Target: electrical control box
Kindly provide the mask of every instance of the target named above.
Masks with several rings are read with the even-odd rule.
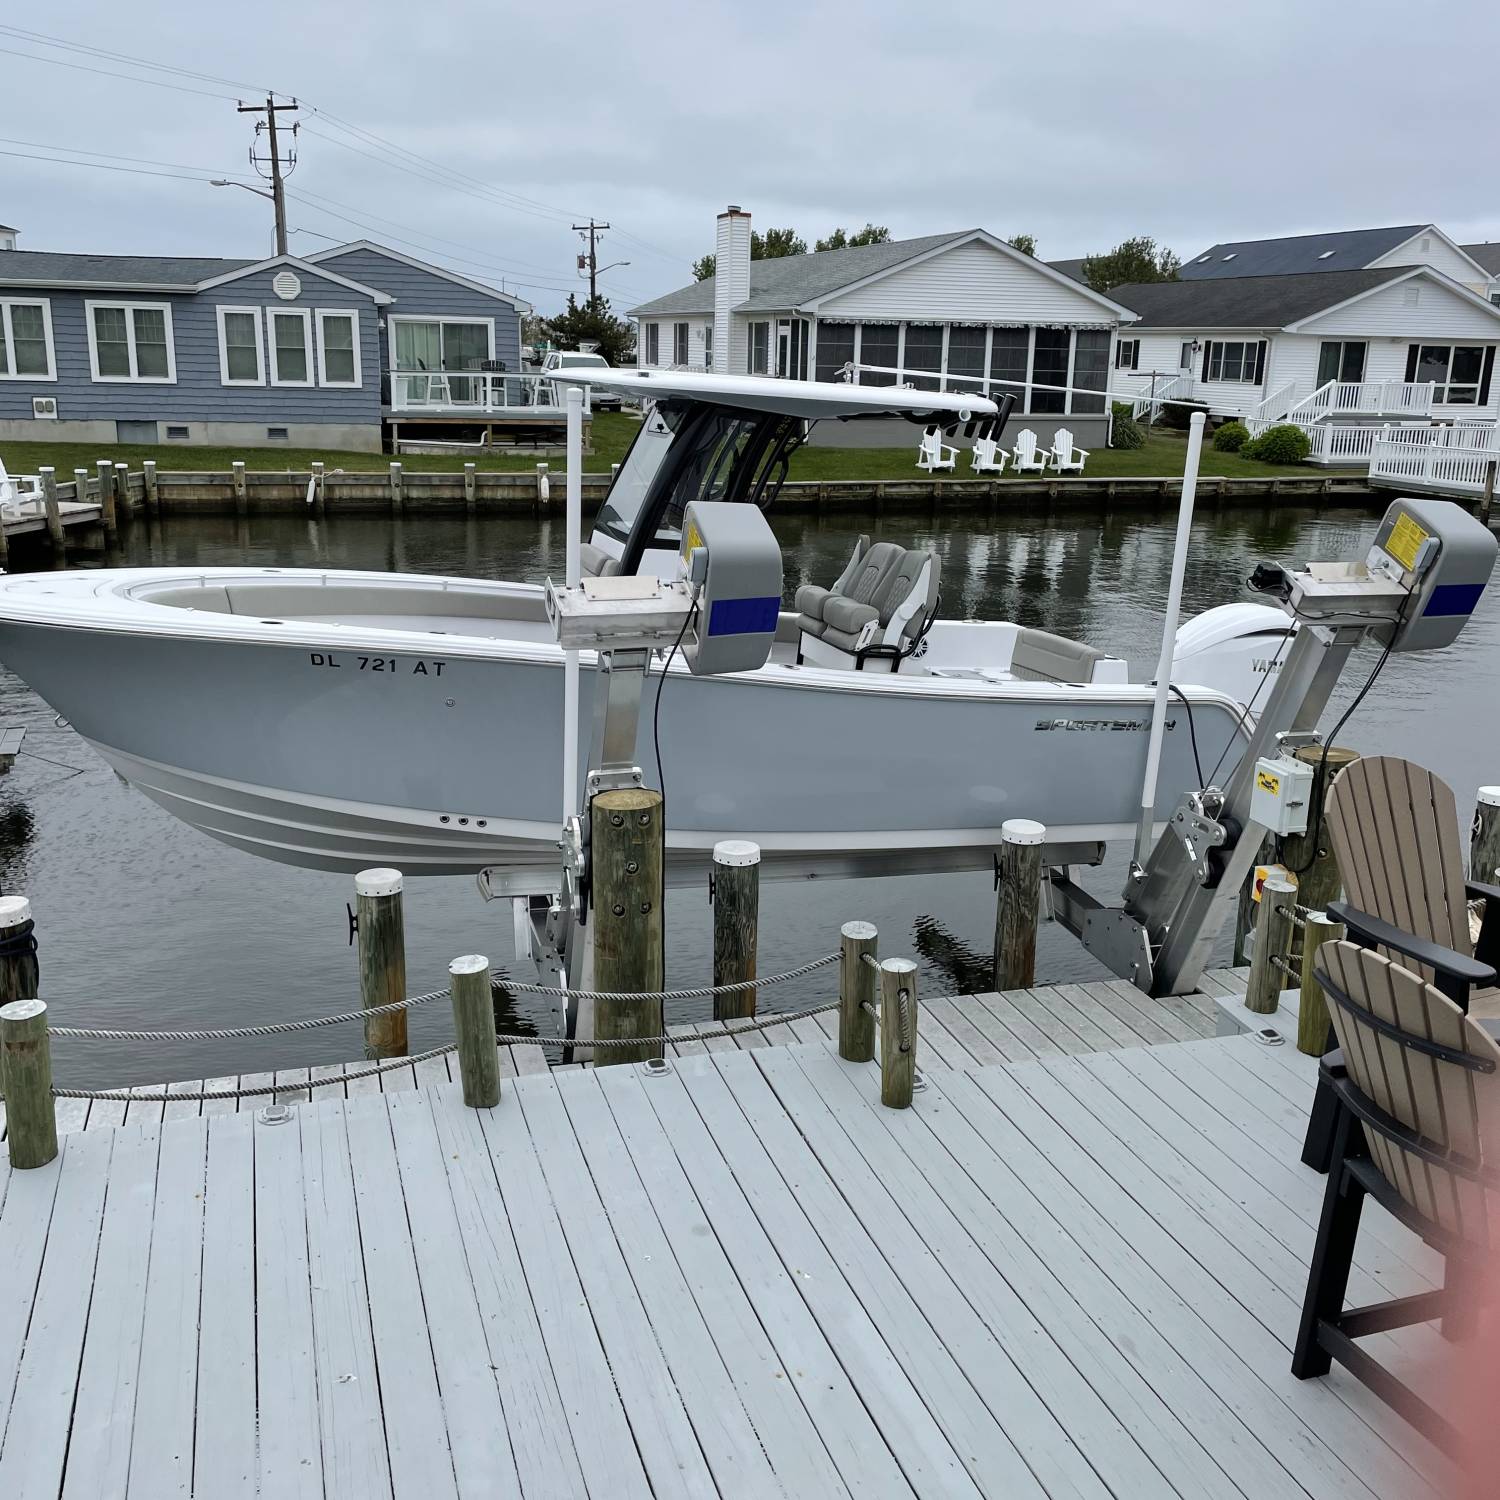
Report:
[[[780,547],[761,509],[750,503],[696,501],[688,504],[683,519],[679,560],[681,578],[698,590],[698,612],[683,641],[683,653],[694,675],[713,675],[757,669],[768,660],[777,629],[782,594],[782,559]]]
[[[1392,652],[1432,649],[1452,644],[1475,609],[1492,572],[1498,544],[1492,531],[1455,502],[1402,497],[1389,506],[1364,564],[1371,578],[1384,580],[1408,590],[1409,597],[1395,624],[1375,632],[1377,640],[1389,641]]]
[[[1249,813],[1253,821],[1278,836],[1306,833],[1309,805],[1315,767],[1308,763],[1286,755],[1256,760]]]

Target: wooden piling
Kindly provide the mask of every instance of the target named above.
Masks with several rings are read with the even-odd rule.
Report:
[[[321,516],[326,513],[325,482],[325,466],[324,461],[311,461],[311,474],[313,485],[313,508],[315,515]]]
[[[1257,914],[1254,947],[1245,998],[1246,1009],[1256,1013],[1269,1014],[1278,1010],[1280,992],[1289,985],[1288,975],[1274,960],[1288,958],[1292,948],[1294,907],[1299,889],[1288,880],[1271,877],[1265,880]]]
[[[914,1089],[918,1030],[917,965],[910,959],[892,958],[880,963],[881,1099],[886,1107],[905,1108],[911,1104]]]
[[[865,961],[866,957],[874,959],[877,953],[878,933],[874,925],[862,920],[843,923],[841,932],[839,1039],[839,1056],[845,1060],[864,1063],[873,1060],[875,1053],[875,1020],[871,1012],[876,1002],[877,978],[875,967]]]
[[[1470,844],[1470,876],[1472,880],[1493,884],[1500,883],[1500,786],[1492,785],[1479,788]]]
[[[1338,746],[1328,747],[1325,771],[1323,745],[1308,745],[1297,750],[1295,758],[1314,767],[1314,775],[1309,793],[1307,833],[1286,836],[1281,841],[1281,863],[1296,875],[1299,900],[1308,908],[1322,910],[1341,893],[1341,879],[1322,812],[1324,802],[1336,776],[1344,767],[1360,758],[1360,751]]]
[[[501,1086],[489,960],[484,955],[470,954],[455,959],[449,964],[450,990],[464,1103],[471,1108],[493,1108],[499,1103]]]
[[[752,841],[732,839],[717,842],[713,850],[712,886],[714,955],[712,983],[716,986],[754,980],[757,970],[758,905],[761,850]],[[716,1021],[755,1016],[758,992],[752,988],[714,997],[714,1013]]]
[[[1326,942],[1345,937],[1345,927],[1321,911],[1309,912],[1303,928],[1297,1046],[1299,1051],[1310,1056],[1321,1056],[1327,1050],[1330,1027],[1326,996],[1314,973],[1313,962],[1319,948]]]
[[[372,868],[355,876],[358,956],[362,1007],[368,1009],[406,999],[406,971],[404,946],[403,883],[401,872],[387,868]],[[407,1012],[400,1010],[365,1019],[365,1058],[372,1059],[399,1057],[407,1054]]]
[[[392,514],[400,514],[404,506],[403,473],[401,462],[393,461],[389,465],[390,505]]]
[[[248,512],[248,493],[245,461],[232,461],[232,482],[236,516],[245,516]]]
[[[159,514],[159,495],[156,470],[156,460],[144,460],[143,465],[143,500],[147,515]]]
[[[122,514],[128,518],[132,512],[132,505],[129,484],[129,465],[124,462],[116,462],[114,466],[113,478],[117,515]]]
[[[1491,459],[1486,463],[1484,481],[1479,510],[1479,518],[1482,523],[1489,525],[1496,483],[1497,469],[1497,460]]]
[[[636,994],[661,991],[664,986],[664,927],[662,905],[664,861],[663,795],[647,788],[624,788],[601,792],[593,798],[590,811],[593,878],[594,990]],[[595,1001],[594,1032],[595,1040],[662,1036],[665,1028],[662,1001],[632,999]],[[596,1067],[663,1057],[663,1045],[658,1042],[630,1048],[607,1047],[596,1053]]]
[[[477,510],[477,465],[471,461],[465,461],[463,468],[463,489],[466,514],[475,514]]]
[[[106,544],[112,543],[118,539],[118,517],[116,505],[113,463],[106,459],[96,460],[96,479],[104,533]]]
[[[997,991],[1030,988],[1035,981],[1035,956],[1039,911],[1042,849],[1045,838],[1045,825],[1028,819],[1010,819],[1002,823],[994,950],[994,981]]]
[[[39,469],[47,531],[55,559],[59,562],[64,558],[66,545],[63,525],[57,496],[55,470],[48,465]]]
[[[36,998],[15,1001],[0,1007],[0,1086],[5,1094],[7,1134],[10,1162],[13,1168],[28,1169],[45,1166],[58,1155],[55,1109],[52,1093],[47,1005]]]

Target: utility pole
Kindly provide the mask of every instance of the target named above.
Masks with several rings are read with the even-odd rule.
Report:
[[[590,303],[596,299],[598,270],[596,240],[597,234],[612,227],[607,223],[597,223],[591,219],[586,225],[573,224],[573,229],[588,235],[588,251],[578,256],[578,268],[580,272],[587,270],[590,288]]]
[[[275,216],[275,238],[276,254],[282,256],[288,253],[283,162],[279,153],[277,118],[278,112],[295,112],[300,108],[294,99],[286,103],[275,103],[274,95],[268,94],[264,105],[237,104],[237,112],[265,116],[256,122],[257,137],[262,129],[268,130],[269,159],[257,157],[254,146],[250,148],[249,158],[257,172],[270,183]],[[296,156],[293,148],[285,161],[286,175],[296,166]],[[294,122],[291,127],[294,139],[299,126]]]

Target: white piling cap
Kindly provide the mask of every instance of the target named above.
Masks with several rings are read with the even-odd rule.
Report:
[[[400,893],[403,888],[403,877],[399,870],[381,867],[364,870],[355,875],[355,889],[357,895],[369,897],[386,896]]]
[[[1490,806],[1500,806],[1500,786],[1490,785],[1492,786],[1483,786],[1478,789],[1477,799],[1479,804]]]
[[[754,841],[735,839],[718,841],[713,848],[713,863],[729,867],[746,867],[758,865],[761,860],[761,849]]]
[[[470,954],[460,956],[452,960],[449,965],[449,973],[454,976],[471,974],[488,970],[489,962],[487,956],[478,954]]]
[[[1046,835],[1045,824],[1027,819],[1009,819],[1002,824],[1001,833],[1002,842],[1014,845],[1031,846],[1044,844]]]
[[[22,896],[0,897],[0,930],[18,926],[32,918],[32,912],[29,899]]]

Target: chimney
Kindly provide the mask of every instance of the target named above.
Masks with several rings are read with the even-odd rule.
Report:
[[[17,249],[17,239],[18,231],[11,227],[0,224],[0,251],[13,250]]]
[[[734,319],[729,310],[748,298],[750,287],[751,215],[737,205],[730,205],[717,217],[714,319],[713,368],[718,373],[745,373],[748,368],[747,334],[743,321]]]

